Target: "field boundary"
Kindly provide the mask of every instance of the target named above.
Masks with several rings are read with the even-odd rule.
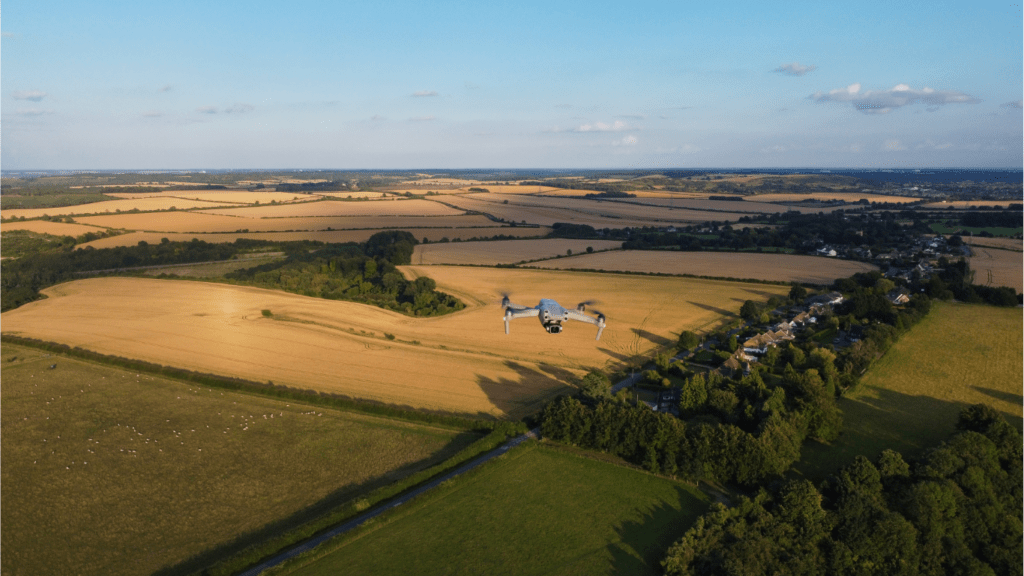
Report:
[[[677,274],[661,272],[645,272],[576,268],[563,268],[555,269],[516,264],[499,266],[465,265],[469,266],[517,268],[547,271],[557,270],[571,272],[581,272],[646,276],[665,277],[676,277],[709,280],[784,286],[792,286],[796,284],[807,287],[820,288],[826,286],[815,284],[767,280],[751,278],[740,278],[685,274]],[[557,256],[548,260],[558,260]]]

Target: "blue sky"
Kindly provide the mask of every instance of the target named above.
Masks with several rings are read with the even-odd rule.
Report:
[[[235,2],[85,2],[36,0],[8,5],[2,22],[0,96],[2,169],[315,168],[400,168],[929,167],[1020,167],[1022,163],[1022,4],[994,2],[727,3],[635,2]]]

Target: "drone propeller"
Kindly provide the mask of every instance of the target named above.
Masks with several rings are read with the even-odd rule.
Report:
[[[577,305],[577,310],[581,312],[585,311],[587,306],[590,306],[601,303],[597,300],[588,300],[581,302]]]
[[[597,315],[598,324],[597,322],[598,329],[596,337],[596,340],[599,340],[602,332],[605,327],[606,323],[606,318],[604,314],[599,311],[595,310],[590,310]]]

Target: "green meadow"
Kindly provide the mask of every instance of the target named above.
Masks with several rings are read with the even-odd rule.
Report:
[[[959,411],[969,404],[986,403],[1000,411],[1018,430],[1022,429],[1022,344],[1024,340],[1024,323],[1020,309],[969,304],[936,302],[928,316],[906,334],[867,371],[854,391],[838,401],[844,416],[844,433],[831,445],[805,444],[802,460],[794,468],[811,479],[818,479],[851,462],[857,454],[874,459],[885,449],[894,449],[908,457],[916,457],[926,448],[945,440],[953,432]]]
[[[197,569],[215,558],[301,523],[337,505],[444,460],[477,439],[479,435],[251,395],[213,389],[51,354],[7,343],[2,348],[2,396],[0,496],[3,502],[1,571],[5,574],[83,574],[110,575],[147,574],[172,566],[171,573]]]
[[[275,573],[303,575],[447,574],[451,575],[602,574],[660,574],[660,562],[668,546],[685,532],[709,505],[706,495],[688,485],[611,463],[596,460],[567,450],[530,442],[462,477],[458,477],[351,534],[325,545],[325,550]]]

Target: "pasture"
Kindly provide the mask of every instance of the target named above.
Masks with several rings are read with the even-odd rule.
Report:
[[[325,544],[326,550],[301,565],[293,565],[277,573],[307,576],[345,573],[354,575],[415,574],[475,575],[480,574],[597,574],[660,575],[660,563],[667,547],[684,533],[709,506],[705,495],[688,485],[542,445],[528,445],[512,451],[465,477],[456,479],[339,542]]]
[[[962,238],[964,242],[973,246],[981,246],[1020,252],[1024,251],[1024,241],[1019,238],[998,238],[994,237],[990,238],[973,236],[966,236]]]
[[[1024,264],[1021,253],[1013,251],[975,246],[971,248],[974,255],[968,259],[971,268],[974,272],[974,280],[976,284],[1011,287],[1019,293],[1024,291]]]
[[[1021,200],[1005,200],[1001,201],[989,200],[971,200],[969,201],[947,201],[935,202],[922,205],[922,208],[937,209],[947,209],[951,208],[958,209],[968,209],[976,207],[998,207],[1005,208],[1012,204],[1021,204]]]
[[[91,246],[98,249],[119,246],[136,246],[138,242],[157,243],[166,237],[171,241],[190,241],[194,238],[210,243],[233,242],[238,238],[286,241],[311,240],[331,243],[362,242],[383,229],[370,229],[290,232],[238,233],[234,232],[210,233],[135,232],[89,242],[76,246],[80,248]],[[425,228],[409,227],[402,228],[415,235],[418,240],[426,239],[432,242],[438,242],[444,238],[466,240],[473,238],[487,238],[495,236],[533,237],[546,235],[552,230],[548,228],[490,226],[491,227],[467,227],[461,228],[429,227]],[[90,231],[103,230],[91,227],[84,227]],[[430,220],[424,222],[429,224]]]
[[[877,270],[876,266],[860,262],[813,256],[761,253],[650,251],[638,251],[628,250],[581,255],[533,263],[532,266],[548,269],[604,270],[626,272],[642,272],[750,279],[827,285],[839,278],[848,277],[855,273]]]
[[[207,214],[224,215],[250,219],[313,217],[343,216],[356,217],[393,216],[404,216],[425,217],[462,215],[463,211],[451,208],[440,203],[417,199],[399,199],[401,200],[353,201],[327,200],[315,202],[292,203],[254,207],[214,209],[201,211]]]
[[[573,253],[585,253],[588,247],[598,251],[619,248],[622,243],[618,241],[599,240],[547,239],[536,239],[532,240],[509,240],[499,241],[419,244],[412,255],[412,264],[459,264],[484,265],[507,264],[563,256],[569,251]]]
[[[820,478],[851,462],[857,454],[873,459],[884,449],[891,448],[910,458],[920,455],[923,450],[946,439],[953,431],[959,411],[968,404],[987,403],[1002,413],[1019,431],[1022,427],[1022,379],[1021,344],[1024,338],[1020,309],[936,302],[929,315],[906,334],[863,376],[857,388],[838,402],[844,416],[844,432],[830,447],[806,442],[801,460],[794,468],[812,478]]]
[[[566,380],[591,368],[615,369],[638,361],[653,349],[673,344],[681,330],[707,330],[733,317],[746,299],[765,300],[771,295],[788,293],[788,287],[678,278],[555,271],[409,265],[402,270],[408,277],[430,276],[440,289],[465,301],[466,310],[434,318],[413,318],[370,306],[240,286],[137,278],[92,278],[46,288],[47,298],[2,314],[4,332],[182,368],[333,393],[410,407],[512,418],[535,412],[552,396],[567,390]],[[600,341],[595,341],[595,326],[573,322],[559,335],[547,334],[535,319],[516,320],[509,335],[504,335],[500,297],[508,290],[516,303],[533,306],[542,298],[553,298],[570,307],[585,299],[598,299],[609,321]]]
[[[2,572],[8,574],[146,575],[242,537],[250,539],[265,526],[291,517],[298,521],[445,459],[476,439],[476,435],[260,397],[206,388],[7,344],[3,345],[3,419],[0,425],[4,465],[0,473],[0,495],[3,499]]]

